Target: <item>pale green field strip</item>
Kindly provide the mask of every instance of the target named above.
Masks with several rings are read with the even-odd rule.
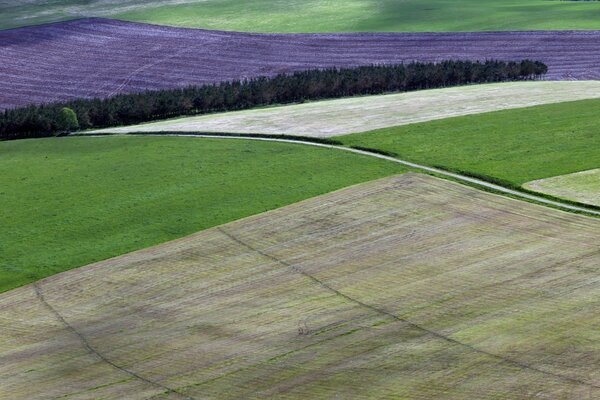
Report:
[[[600,206],[600,168],[591,170],[558,176],[529,182],[523,185],[527,189],[547,194],[568,200],[593,205]]]
[[[0,29],[86,16],[105,16],[144,22],[224,30],[275,32],[390,31],[467,31],[561,29],[600,29],[600,6],[594,1],[502,0],[312,0],[142,0],[30,0],[23,1],[5,0],[0,2]]]
[[[419,91],[397,94],[356,97],[250,110],[180,118],[138,125],[92,131],[121,133],[173,131],[180,132],[223,132],[297,135],[313,137],[327,137],[464,115],[545,104],[594,98],[600,98],[600,81],[538,81],[477,85]]]
[[[486,193],[434,177],[411,173],[362,184],[208,230],[175,241],[54,276],[0,295],[0,398],[19,399],[75,398],[80,399],[311,399],[315,398],[510,399],[524,398],[567,399],[595,398],[600,395],[600,315],[596,312],[600,293],[600,221]]]

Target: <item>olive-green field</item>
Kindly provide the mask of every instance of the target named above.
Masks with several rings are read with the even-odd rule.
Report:
[[[600,206],[600,168],[558,176],[528,182],[522,186],[527,189],[547,194],[572,201]]]
[[[61,138],[0,142],[0,227],[0,291],[4,291],[59,272],[187,235],[200,230],[292,203],[353,184],[401,172],[402,168],[392,163],[338,151],[297,145],[239,140],[217,140],[175,137],[101,137],[97,138]]]
[[[593,399],[600,396],[600,343],[598,303],[600,296],[600,221],[501,197],[432,177],[409,173],[360,185],[204,231],[179,240],[60,274],[0,295],[0,318],[3,339],[0,343],[0,398],[32,400],[54,398],[101,399],[409,399]]]

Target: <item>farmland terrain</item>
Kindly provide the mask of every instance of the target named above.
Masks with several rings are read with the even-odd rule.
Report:
[[[196,85],[263,76],[316,68],[398,63],[416,61],[432,62],[450,59],[471,60],[499,59],[505,61],[531,59],[545,63],[549,69],[546,78],[553,80],[585,80],[600,78],[600,31],[580,32],[555,32],[411,33],[289,35],[277,34],[267,35],[174,28],[100,19],[81,19],[75,21],[0,31],[0,109],[79,98],[106,97],[122,93]]]
[[[178,118],[136,125],[90,131],[90,133],[171,132],[207,132],[291,135],[314,137],[328,137],[365,131],[367,129],[376,129],[465,115],[551,103],[600,97],[600,81],[529,81],[494,84],[484,84],[383,95],[379,95],[310,102],[299,104]]]
[[[4,291],[62,271],[187,235],[194,232],[305,199],[353,184],[402,172],[402,167],[388,162],[338,151],[289,144],[181,138],[104,137],[100,138],[69,138],[0,142],[0,168],[2,172],[0,196],[0,224],[0,291]]]
[[[595,1],[497,0],[455,0],[451,2],[444,0],[353,0],[337,1],[315,0],[259,0],[247,1],[225,0],[65,0],[30,0],[19,2],[0,0],[0,29],[82,17],[112,17],[137,21],[182,26],[223,30],[274,32],[391,31],[475,31],[565,29],[600,29],[600,7]]]
[[[600,167],[600,135],[598,129],[600,117],[597,111],[600,107],[600,98],[568,102],[451,118],[377,130],[337,137],[344,145],[366,147],[394,153],[400,158],[422,164],[491,177],[510,185],[520,186],[529,181],[593,169]]]
[[[526,183],[524,187],[528,189],[573,201],[600,206],[600,168],[542,179]]]
[[[0,399],[172,400],[229,399],[600,399],[600,218],[600,184],[600,1],[518,0],[48,0],[0,0],[0,139],[74,135],[44,139],[0,141]]]
[[[594,398],[600,394],[598,318],[600,221],[564,213],[485,193],[433,177],[410,173],[356,186],[192,235],[182,239],[60,274],[0,295],[0,315],[6,340],[0,341],[0,397],[36,399],[65,397],[114,399],[307,398],[480,398],[499,399],[516,398],[569,399]]]

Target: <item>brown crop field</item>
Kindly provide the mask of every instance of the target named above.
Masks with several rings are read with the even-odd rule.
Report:
[[[529,58],[545,62],[549,67],[548,80],[600,79],[600,31],[479,32],[475,33],[359,33],[337,34],[257,34],[185,29],[100,19],[81,19],[66,22],[0,31],[0,109],[85,97],[104,97],[121,93],[195,85],[262,76],[314,68],[454,59],[500,59],[505,61]]]
[[[600,316],[597,311],[600,294],[600,221],[497,196],[436,178],[411,173],[366,183],[202,232],[189,237],[50,277],[44,280],[0,295],[0,398],[137,399],[258,399],[371,398],[456,399],[571,399],[596,398],[600,395]]]

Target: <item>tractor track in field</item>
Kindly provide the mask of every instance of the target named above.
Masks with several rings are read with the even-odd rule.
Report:
[[[322,143],[299,139],[289,139],[266,137],[260,137],[242,134],[218,135],[214,134],[154,133],[147,133],[129,133],[136,136],[190,137],[214,139],[228,139],[251,140],[305,145],[324,148],[333,149],[376,158],[396,163],[415,170],[455,180],[461,183],[476,187],[483,188],[522,200],[526,200],[541,205],[549,206],[566,211],[581,213],[590,216],[600,217],[600,212],[589,208],[569,204],[522,192],[476,178],[404,160],[372,151],[364,150],[338,145]],[[107,135],[100,135],[91,134],[87,135],[78,135],[78,137],[99,137]]]
[[[144,377],[132,371],[117,364],[106,357],[92,346],[84,335],[76,329],[50,304],[48,302],[42,292],[38,281],[32,284],[37,298],[44,307],[49,310],[52,315],[69,331],[78,338],[88,353],[95,356],[105,363],[117,370],[145,383],[158,388],[166,392],[177,396],[185,400],[197,400],[185,395],[175,389],[171,388],[153,380]]]
[[[302,269],[300,266],[287,262],[261,250],[247,243],[218,226],[217,230],[230,239],[241,246],[287,268],[307,278],[323,288],[348,301],[378,314],[408,325],[413,328],[446,342],[495,359],[521,369],[525,369],[568,382],[585,386],[594,389],[600,389],[600,385],[596,385],[587,381],[565,375],[544,370],[526,363],[506,357],[490,352],[460,341],[436,331],[427,328],[376,306],[361,301],[346,294],[341,292],[318,278]]]

